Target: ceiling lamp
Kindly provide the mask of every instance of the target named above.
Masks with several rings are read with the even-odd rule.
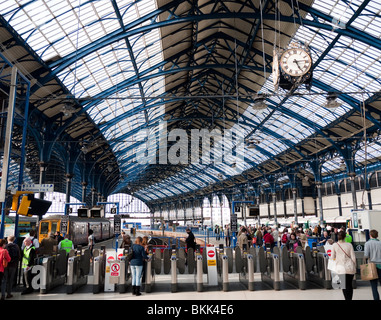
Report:
[[[330,109],[334,109],[340,106],[341,104],[336,100],[338,96],[339,95],[335,92],[328,92],[326,99],[326,103],[324,107]]]
[[[263,110],[267,108],[266,99],[266,98],[265,94],[261,93],[258,93],[256,97],[254,99],[254,103],[252,105],[253,109],[258,110]]]
[[[339,167],[341,170],[346,170],[346,165],[344,160],[341,160]]]
[[[68,104],[66,104],[61,108],[61,112],[65,115],[63,116],[72,116],[75,112],[76,111],[74,107]]]

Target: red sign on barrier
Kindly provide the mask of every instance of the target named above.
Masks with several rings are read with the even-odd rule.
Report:
[[[215,251],[213,247],[213,250],[208,251],[207,253],[210,258],[213,258],[215,255]]]

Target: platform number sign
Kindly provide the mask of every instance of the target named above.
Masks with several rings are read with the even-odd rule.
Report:
[[[69,217],[67,216],[62,216],[61,218],[60,227],[60,231],[62,234],[66,234],[68,231],[68,223]]]
[[[238,227],[237,216],[236,214],[232,214],[231,217],[231,230],[232,232],[236,232],[238,231]]]
[[[121,217],[118,215],[114,215],[114,233],[116,234],[120,234],[121,232]]]
[[[111,214],[116,214],[117,212],[117,208],[113,207],[111,209]]]

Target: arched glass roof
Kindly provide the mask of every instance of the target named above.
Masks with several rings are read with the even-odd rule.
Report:
[[[285,172],[292,167],[328,153],[341,152],[338,142],[360,136],[365,128],[372,135],[380,129],[381,29],[380,11],[381,7],[377,0],[361,1],[314,1],[310,0],[292,1],[269,0],[265,1],[217,1],[117,0],[70,1],[40,0],[0,0],[0,15],[6,28],[15,30],[22,40],[41,61],[45,68],[30,70],[36,85],[32,94],[56,81],[67,91],[65,99],[75,104],[76,113],[60,124],[64,130],[80,115],[87,114],[99,132],[91,138],[69,132],[70,137],[78,140],[78,148],[94,146],[94,141],[100,137],[104,139],[116,162],[118,177],[110,179],[106,193],[131,192],[148,202],[160,201],[164,198],[175,198],[202,190],[208,191],[226,189],[269,174]],[[160,134],[160,126],[165,122],[169,133],[173,129],[183,129],[189,135],[192,129],[225,130],[233,128],[241,132],[245,141],[252,139],[255,144],[231,145],[245,160],[234,165],[224,162],[218,164],[190,163],[171,165],[159,163],[159,155],[164,139]],[[313,63],[313,78],[310,90],[301,87],[291,92],[274,88],[271,69],[273,49],[285,48],[292,41],[303,42],[311,51]],[[136,156],[147,141],[144,130],[156,139],[154,144],[148,146],[146,153],[153,152],[156,161],[144,163],[138,162]],[[326,108],[327,92],[337,92],[339,106],[333,109]],[[265,93],[267,108],[258,111],[253,102],[259,93]],[[328,176],[340,162],[328,158],[328,163],[321,172]],[[372,143],[368,149],[372,162],[379,159],[378,149]],[[40,108],[41,112],[54,118],[59,112]],[[110,158],[98,153],[96,161],[110,162]],[[214,148],[214,157],[221,156],[222,148]],[[359,150],[356,160],[360,158],[364,157]],[[167,151],[174,144],[168,142]],[[104,165],[96,170],[106,170]]]

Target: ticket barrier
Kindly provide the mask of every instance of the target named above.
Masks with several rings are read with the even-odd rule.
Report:
[[[149,247],[148,258],[146,265],[144,291],[147,293],[151,293],[152,291],[152,287],[154,286],[155,282],[154,263],[155,259],[155,255],[153,252],[152,247]]]
[[[66,279],[67,265],[67,259],[65,250],[60,250],[56,255],[44,257],[42,259],[42,265],[44,269],[44,272],[40,281],[40,294],[46,294],[52,289],[58,286],[65,284]]]
[[[262,247],[259,248],[258,255],[262,282],[266,283],[270,286],[275,290],[280,290],[280,271],[279,250],[276,246],[271,254],[271,248],[266,245],[266,250]]]
[[[172,245],[170,261],[171,275],[171,292],[173,293],[177,292],[178,287],[177,270],[177,253],[175,245]]]
[[[120,269],[119,272],[119,280],[116,284],[116,291],[120,293],[123,293],[127,292],[127,288],[131,286],[131,280],[132,282],[131,274],[129,271],[129,262],[128,258],[126,254],[124,254],[120,257],[119,262]]]
[[[323,246],[317,247],[317,243],[312,243],[312,249],[308,246],[305,250],[305,261],[307,280],[312,282],[326,289],[332,289],[332,284],[331,273],[328,269],[328,265],[329,257],[325,252]]]
[[[239,250],[236,251],[236,270],[239,274],[239,278],[240,282],[244,284],[248,289],[250,291],[254,291],[254,274],[255,270],[256,252],[254,247],[252,247],[248,250],[246,244],[243,244],[243,248],[242,255],[237,255]],[[238,262],[238,269],[237,266],[237,261],[241,259],[241,262]]]
[[[228,277],[229,269],[229,258],[227,252],[225,252],[224,245],[220,244],[218,248],[216,249],[217,261],[217,268],[218,282],[221,287],[222,285],[222,290],[225,292],[229,291],[229,275]],[[228,248],[226,248],[230,250],[232,249]]]
[[[87,277],[89,273],[90,269],[90,252],[87,248],[82,255],[82,249],[79,245],[74,256],[71,249],[69,255],[67,271],[67,283],[66,281],[67,294],[72,294],[80,287],[87,284]]]
[[[93,293],[96,294],[100,292],[104,291],[105,274],[106,260],[106,250],[105,246],[102,246],[100,250],[96,249],[95,249],[93,253],[94,257],[93,268]]]
[[[291,251],[290,253],[287,248],[288,247],[283,247],[282,252],[283,280],[292,284],[298,288],[302,290],[306,290],[306,268],[304,256],[301,247],[297,247],[297,252]]]
[[[204,275],[203,268],[203,256],[201,255],[200,246],[201,245],[196,245],[196,257],[195,255],[196,261],[196,275],[195,279],[196,284],[197,292],[202,292],[203,290],[203,273]]]

